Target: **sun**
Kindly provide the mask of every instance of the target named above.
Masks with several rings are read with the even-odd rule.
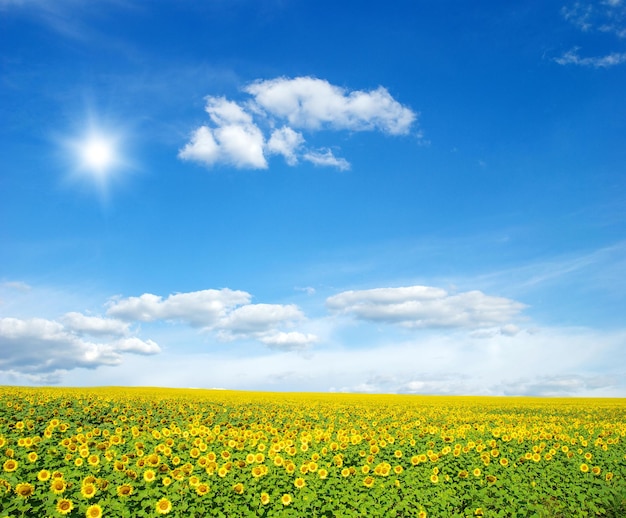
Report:
[[[80,155],[83,166],[87,169],[91,170],[100,174],[104,173],[109,169],[117,162],[116,147],[112,139],[101,135],[91,135],[80,146]]]
[[[121,163],[121,158],[119,150],[119,144],[114,136],[106,134],[101,131],[92,131],[81,139],[76,142],[74,147],[76,152],[80,168],[84,173],[94,175],[102,179],[112,173]]]
[[[116,124],[105,124],[97,122],[96,117],[90,116],[85,124],[75,132],[73,136],[63,138],[61,142],[66,166],[66,180],[71,183],[84,186],[91,190],[95,190],[104,201],[108,200],[114,185],[122,185],[129,175],[137,169],[129,159],[127,154],[130,137],[124,125]]]

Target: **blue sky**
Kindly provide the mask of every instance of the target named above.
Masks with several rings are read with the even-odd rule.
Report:
[[[359,10],[338,2],[274,0],[258,1],[0,0],[0,384],[143,385],[240,389],[510,395],[626,396],[626,144],[626,0],[361,2]]]

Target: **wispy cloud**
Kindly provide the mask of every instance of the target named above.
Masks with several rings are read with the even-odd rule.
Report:
[[[620,38],[626,37],[626,3],[622,0],[597,0],[595,1],[577,1],[562,7],[561,11],[562,17],[584,32],[589,32],[596,31],[613,34]]]
[[[579,56],[577,47],[566,52],[561,57],[553,59],[555,62],[562,65],[566,65],[571,64],[596,68],[608,68],[626,62],[626,53],[619,53],[615,52],[604,56],[588,57],[583,57]]]
[[[66,37],[82,40],[93,39],[95,32],[90,21],[102,15],[103,7],[107,6],[122,7],[130,7],[134,2],[130,0],[92,0],[87,3],[81,0],[0,0],[0,11],[7,11],[11,10],[24,15],[29,16]]]
[[[561,8],[561,16],[585,34],[602,33],[618,38],[618,43],[626,37],[626,3],[622,0],[598,0],[594,1],[576,1]],[[577,46],[565,52],[559,57],[553,59],[557,63],[563,65],[575,65],[596,68],[608,68],[626,62],[626,52],[614,51],[598,56],[590,56],[584,57],[579,55],[580,47]]]
[[[377,131],[390,135],[408,135],[417,118],[417,114],[394,99],[384,87],[369,91],[350,91],[331,84],[325,80],[309,77],[298,77],[293,79],[283,78],[254,82],[246,86],[242,91],[252,96],[243,102],[237,102],[221,97],[207,96],[206,109],[212,124],[200,126],[192,132],[189,142],[179,151],[180,159],[197,161],[209,167],[219,164],[226,164],[239,168],[264,169],[268,167],[267,158],[272,155],[282,155],[288,165],[295,166],[301,159],[317,165],[346,170],[351,166],[346,159],[336,157],[330,149],[324,148],[318,149],[308,148],[303,132],[334,131]]]
[[[335,167],[341,170],[346,170],[350,169],[350,165],[348,161],[342,158],[335,157],[332,151],[328,149],[317,151],[311,151],[304,154],[302,158],[305,160],[310,162],[317,166],[326,166]]]

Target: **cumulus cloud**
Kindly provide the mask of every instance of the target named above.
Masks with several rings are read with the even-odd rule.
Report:
[[[296,305],[262,304],[250,304],[238,308],[229,313],[226,317],[219,322],[218,326],[221,330],[228,331],[238,334],[248,334],[265,332],[277,325],[285,322],[304,319],[304,315]]]
[[[526,306],[510,299],[486,295],[479,291],[471,291],[451,295],[441,288],[422,286],[410,286],[395,288],[382,288],[354,291],[346,291],[330,297],[326,301],[327,307],[336,312],[351,315],[362,320],[391,323],[413,328],[463,328],[472,329],[509,324],[509,320],[515,317]],[[513,327],[506,327],[504,333],[513,331]]]
[[[347,129],[355,131],[372,130],[377,129],[390,134],[407,134],[416,117],[414,112],[398,103],[385,88],[381,87],[371,91],[347,91],[324,80],[311,77],[299,77],[294,79],[282,78],[255,82],[247,86],[244,90],[253,95],[256,103],[268,113],[280,119],[286,119],[292,127],[319,129],[325,126],[337,129]]]
[[[153,354],[160,352],[159,346],[151,340],[144,341],[136,337],[129,337],[100,342],[93,341],[85,338],[81,332],[66,326],[60,322],[41,318],[21,319],[8,317],[0,319],[0,371],[16,371],[27,374],[35,375],[43,373],[54,373],[58,371],[66,371],[81,367],[86,368],[95,368],[102,365],[119,365],[122,360],[122,353]]]
[[[77,312],[70,312],[63,316],[61,321],[68,330],[81,334],[97,335],[104,336],[124,336],[130,333],[130,324],[119,320],[105,318],[94,316],[87,316]]]
[[[219,290],[211,289],[193,292],[171,294],[165,300],[163,297],[147,293],[137,297],[130,297],[125,299],[111,300],[108,305],[107,314],[125,321],[138,321],[149,322],[157,320],[179,320],[196,327],[212,327],[232,309],[237,306],[249,303],[251,295],[243,291],[236,291],[224,288]]]
[[[298,164],[297,151],[305,141],[301,133],[295,131],[289,127],[285,126],[281,128],[273,131],[267,144],[267,149],[270,154],[279,154],[283,156],[288,164],[292,166]]]
[[[241,168],[263,169],[268,167],[263,151],[264,145],[264,137],[261,131],[252,120],[252,116],[236,103],[220,97],[207,97],[206,111],[215,125],[213,129],[203,125],[193,133],[190,141],[179,153],[179,158],[199,161],[209,166],[222,162]]]
[[[128,322],[137,321],[150,322],[158,320],[168,320],[179,321],[195,327],[200,327],[207,331],[215,332],[218,339],[224,341],[231,341],[239,339],[250,339],[257,340],[270,347],[286,349],[298,349],[315,341],[317,337],[313,335],[304,335],[294,332],[287,333],[281,330],[282,327],[292,328],[296,323],[305,321],[305,316],[296,305],[266,304],[267,303],[250,304],[251,296],[248,292],[225,289],[218,290],[211,289],[194,292],[172,294],[165,298],[151,294],[110,301],[107,314]]]
[[[219,164],[226,164],[240,168],[263,169],[268,167],[267,156],[282,155],[288,165],[294,166],[302,159],[319,166],[334,167],[344,171],[350,165],[344,158],[337,158],[327,148],[315,149],[307,147],[304,135],[299,129],[309,132],[325,130],[379,131],[389,135],[407,135],[417,118],[417,114],[394,99],[384,86],[368,91],[350,91],[313,77],[298,77],[293,79],[283,78],[253,82],[242,90],[251,97],[240,103],[221,97],[207,96],[206,110],[212,124],[199,126],[191,134],[189,142],[179,151],[179,158],[200,162],[209,167]]]

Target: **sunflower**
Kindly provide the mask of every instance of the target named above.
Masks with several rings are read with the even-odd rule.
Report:
[[[261,497],[260,497],[262,506],[263,505],[265,505],[269,504],[270,500],[270,497],[268,493],[264,492],[265,493],[261,493]]]
[[[479,477],[481,475],[481,471],[480,468],[475,468],[472,473],[475,477]]]
[[[594,466],[592,469],[592,473],[595,475],[599,475],[601,471],[601,468],[598,466]]]
[[[88,462],[91,466],[96,466],[100,463],[100,459],[98,455],[93,454],[89,456],[87,460]]]
[[[46,470],[47,469],[44,469],[40,470],[37,476],[38,480],[42,482],[49,480],[51,475],[50,471]]]
[[[71,500],[65,499],[61,499],[57,502],[56,507],[56,509],[60,514],[65,515],[70,513],[74,507],[73,503]]]
[[[242,483],[238,483],[233,486],[233,491],[238,494],[243,494],[244,490],[245,489],[243,484]]]
[[[167,514],[171,512],[172,508],[172,504],[168,499],[164,497],[159,500],[156,504],[156,512],[159,514]]]
[[[97,491],[97,487],[93,484],[91,484],[87,483],[89,484],[84,484],[81,489],[81,494],[83,497],[88,499],[94,497]]]
[[[584,473],[587,473],[589,470],[589,468],[587,464],[584,463],[580,465],[580,471]]]
[[[299,489],[300,489],[306,486],[306,482],[305,481],[302,477],[297,477],[294,482],[294,486]]]
[[[284,494],[281,498],[281,503],[285,506],[290,505],[292,501],[292,498],[290,494]]]
[[[6,472],[15,472],[18,467],[18,462],[13,459],[9,459],[3,463],[3,470]]]
[[[437,474],[432,474],[430,477],[430,481],[433,483],[437,483],[439,482],[439,478]]]
[[[66,482],[63,479],[59,478],[53,478],[51,482],[50,488],[53,493],[58,494],[62,494],[65,490],[67,486]]]
[[[120,497],[126,497],[130,496],[133,492],[133,486],[129,484],[124,484],[122,485],[117,487],[117,495]]]
[[[149,483],[154,481],[156,476],[155,471],[151,469],[147,469],[143,474],[143,480]]]
[[[86,511],[85,516],[87,518],[101,518],[103,513],[102,507],[98,504],[94,504],[94,505],[89,506]]]
[[[33,495],[34,493],[34,487],[32,484],[28,483],[18,483],[15,488],[15,491],[18,496],[23,498],[27,498]]]
[[[34,462],[37,460],[38,456],[36,452],[30,452],[29,454],[28,452],[27,458],[29,462]]]
[[[199,483],[195,488],[196,493],[200,496],[204,496],[205,495],[209,492],[210,488],[208,484],[204,483]]]
[[[367,476],[363,481],[363,483],[366,487],[371,488],[374,484],[375,480],[373,477],[369,476]]]

